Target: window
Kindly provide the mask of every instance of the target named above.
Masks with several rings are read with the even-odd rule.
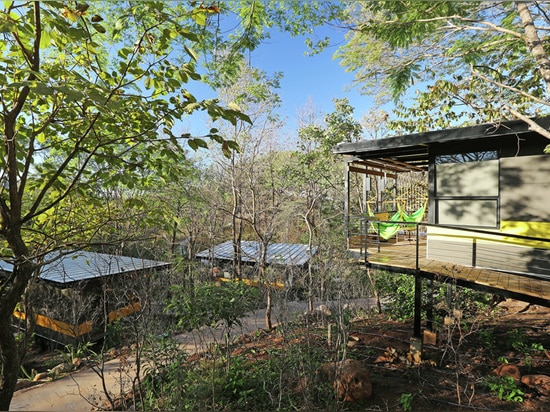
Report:
[[[488,152],[475,152],[440,156],[436,157],[435,175],[435,196],[437,215],[437,223],[444,224],[465,226],[498,227],[499,173],[499,162],[496,151]]]

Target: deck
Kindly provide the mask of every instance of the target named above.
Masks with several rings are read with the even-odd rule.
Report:
[[[550,307],[550,280],[522,274],[509,273],[485,268],[473,267],[426,258],[426,238],[419,239],[418,260],[416,254],[416,243],[414,239],[409,240],[404,238],[398,242],[392,243],[371,241],[367,246],[367,260],[364,256],[364,250],[349,248],[352,255],[366,263],[370,268],[414,275],[419,275],[424,278],[450,283],[488,293],[492,293],[519,300]]]

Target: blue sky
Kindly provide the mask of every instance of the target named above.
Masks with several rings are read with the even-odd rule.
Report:
[[[277,72],[282,72],[281,87],[278,91],[282,100],[282,106],[278,113],[284,121],[286,132],[290,134],[295,134],[297,125],[297,113],[304,108],[310,98],[315,108],[323,114],[332,112],[334,108],[332,101],[335,98],[348,98],[350,103],[355,109],[355,116],[357,120],[371,108],[375,106],[374,100],[368,96],[362,96],[356,91],[350,88],[353,78],[353,74],[347,73],[332,56],[336,50],[336,46],[329,48],[320,54],[313,56],[305,56],[306,46],[303,38],[292,37],[288,34],[274,31],[269,39],[250,55],[252,65],[265,71],[269,76]],[[343,39],[344,33],[328,28],[321,31],[322,36],[326,33],[338,41]],[[196,116],[191,120],[184,122],[183,129],[192,133],[196,133]],[[195,92],[197,98],[214,97],[203,95],[205,89],[199,88]]]
[[[277,71],[283,72],[280,93],[283,103],[282,114],[292,122],[292,118],[296,117],[297,110],[302,109],[310,97],[316,108],[325,113],[331,112],[334,107],[331,99],[348,97],[352,106],[356,108],[357,117],[374,105],[374,100],[367,96],[360,96],[355,90],[349,90],[353,79],[353,74],[346,72],[332,56],[337,47],[332,47],[317,55],[311,56],[305,56],[306,47],[303,38],[293,38],[287,34],[276,33],[251,56],[252,64],[261,68],[269,73]],[[343,34],[330,30],[329,34],[342,38]]]

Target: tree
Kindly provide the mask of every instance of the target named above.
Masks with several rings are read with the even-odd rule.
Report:
[[[280,209],[279,205],[283,198],[275,187],[275,178],[274,163],[280,122],[274,111],[280,105],[280,98],[276,91],[279,86],[280,73],[270,77],[265,72],[250,67],[243,63],[240,68],[240,78],[230,87],[223,88],[222,94],[239,105],[250,117],[251,123],[240,123],[235,127],[225,130],[226,136],[232,140],[238,142],[240,150],[227,159],[221,159],[220,164],[229,180],[231,206],[225,208],[232,219],[233,263],[234,274],[241,276],[241,241],[246,234],[254,236],[260,246],[258,263],[259,279],[267,285],[266,327],[271,330],[271,289],[266,275],[267,249],[274,235]]]
[[[401,122],[401,126],[411,128],[416,125],[416,131],[436,126],[445,128],[451,122],[479,119],[483,121],[497,121],[512,116],[523,120],[540,133],[550,139],[550,132],[540,129],[529,117],[547,111],[549,106],[550,78],[548,67],[549,57],[542,43],[550,24],[548,4],[537,2],[466,2],[444,1],[436,3],[412,0],[402,1],[358,2],[349,8],[349,41],[338,54],[347,69],[356,73],[356,82],[362,86],[364,92],[375,90],[387,90],[386,96],[399,100],[412,85],[420,88],[416,110],[404,113],[410,116],[410,122]]]
[[[308,249],[313,250],[313,246],[319,246],[323,239],[329,239],[329,232],[335,229],[335,215],[340,215],[342,209],[333,205],[329,199],[342,198],[340,193],[341,187],[337,183],[340,178],[340,163],[332,153],[332,148],[335,144],[345,141],[356,141],[361,137],[362,127],[353,117],[354,108],[350,106],[347,99],[334,99],[335,110],[331,113],[325,115],[322,122],[311,105],[301,114],[298,138],[297,164],[288,164],[285,173],[301,195],[296,205],[297,214],[303,218],[307,232]],[[313,261],[310,256],[308,263],[307,288],[308,292],[308,310],[313,312],[314,286]],[[324,242],[324,253],[331,259],[328,242]]]
[[[12,313],[30,281],[38,272],[40,259],[46,252],[84,246],[94,242],[93,232],[112,217],[93,213],[93,218],[83,222],[82,230],[71,232],[72,236],[56,237],[61,232],[53,229],[77,218],[70,201],[101,200],[95,189],[123,183],[127,185],[143,176],[141,169],[155,170],[170,179],[168,164],[182,160],[186,141],[192,148],[206,145],[205,138],[220,143],[227,154],[234,145],[211,129],[202,138],[174,133],[177,120],[198,110],[205,110],[213,119],[248,120],[239,110],[223,108],[216,100],[199,100],[186,89],[187,82],[199,80],[192,44],[198,41],[197,17],[211,12],[200,7],[193,9],[173,9],[163,2],[125,4],[124,13],[102,14],[98,8],[101,4],[24,3],[6,2],[0,16],[0,30],[3,40],[0,44],[0,97],[3,134],[3,154],[0,166],[2,186],[0,190],[0,236],[3,242],[3,258],[13,263],[13,271],[0,280],[0,348],[1,354],[0,409],[8,410],[19,370],[20,356],[11,328]],[[108,24],[101,23],[107,16],[116,18]]]

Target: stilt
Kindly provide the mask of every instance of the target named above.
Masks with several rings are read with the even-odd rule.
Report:
[[[418,273],[415,276],[414,305],[414,338],[421,338],[421,304],[422,286],[421,277]]]
[[[427,328],[429,331],[433,331],[433,306],[434,302],[433,285],[433,279],[429,279],[428,284],[428,306],[426,309],[427,324]]]

